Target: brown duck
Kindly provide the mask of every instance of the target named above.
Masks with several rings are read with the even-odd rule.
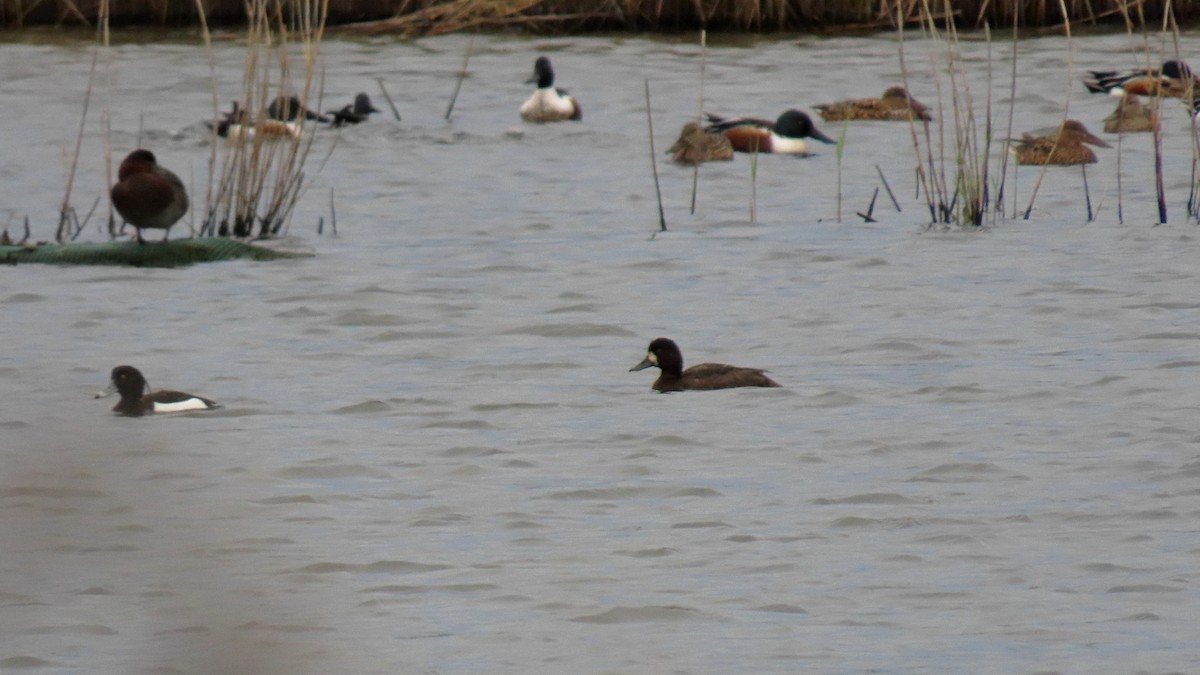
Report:
[[[661,374],[651,387],[655,390],[662,393],[689,390],[711,390],[744,387],[779,387],[780,385],[767,376],[763,369],[740,367],[722,364],[708,363],[699,364],[684,370],[682,354],[675,342],[662,336],[650,342],[646,357],[629,371],[638,371],[651,367],[659,367]]]
[[[705,131],[699,123],[692,121],[684,125],[677,140],[667,151],[675,162],[694,165],[709,161],[728,161],[733,159],[734,151],[731,143],[723,134]]]
[[[1109,144],[1090,133],[1079,120],[1068,119],[1061,124],[1057,133],[1043,136],[1025,135],[1011,147],[1019,164],[1038,165],[1077,165],[1095,163],[1099,161],[1093,150],[1085,144],[1108,148]]]
[[[1104,131],[1108,133],[1128,133],[1151,132],[1158,128],[1158,114],[1154,108],[1143,105],[1138,96],[1127,94],[1120,98],[1114,111],[1104,119]]]
[[[905,88],[900,86],[894,86],[885,90],[881,98],[870,98],[849,100],[833,103],[813,106],[825,121],[880,120],[906,121],[910,119],[929,120],[933,118],[927,107],[911,97]]]

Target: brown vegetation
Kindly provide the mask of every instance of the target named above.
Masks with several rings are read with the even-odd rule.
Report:
[[[920,22],[920,0],[407,0],[329,0],[328,21],[360,32],[423,35],[466,30],[523,30],[554,33],[601,29],[675,31],[701,29],[749,32],[797,31],[892,28],[899,16],[909,23]],[[1200,22],[1200,0],[1082,0],[1002,2],[987,0],[954,1],[953,19],[963,28],[1020,24],[1031,27],[1061,25],[1064,4],[1072,24],[1103,23],[1122,25],[1126,16],[1143,16],[1147,23],[1158,23],[1168,7],[1179,23]],[[12,27],[41,24],[88,24],[94,22],[103,0],[0,0],[0,24]],[[192,25],[200,23],[195,0],[133,0],[112,5],[110,21],[115,25]],[[205,18],[210,25],[245,25],[248,18],[244,0],[211,0],[204,3]]]

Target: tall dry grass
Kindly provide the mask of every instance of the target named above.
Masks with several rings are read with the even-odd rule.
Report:
[[[224,235],[265,238],[280,233],[287,225],[295,205],[306,186],[306,166],[312,146],[314,121],[306,120],[300,115],[300,135],[280,139],[261,134],[233,136],[226,142],[214,133],[204,220],[200,229],[202,235]],[[240,105],[249,111],[249,120],[260,122],[266,119],[266,109],[277,96],[297,96],[303,108],[319,108],[322,87],[319,54],[329,0],[251,0],[246,4],[250,18],[246,35],[246,49]],[[299,64],[292,62],[298,53]],[[211,170],[219,164],[219,172]]]

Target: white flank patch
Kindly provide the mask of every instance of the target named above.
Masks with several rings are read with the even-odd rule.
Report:
[[[156,413],[179,412],[193,410],[200,410],[209,409],[210,407],[204,400],[195,397],[171,403],[154,402],[154,410]]]

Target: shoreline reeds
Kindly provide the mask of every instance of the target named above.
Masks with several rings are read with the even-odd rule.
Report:
[[[798,31],[838,32],[895,29],[904,24],[917,26],[928,20],[920,2],[888,2],[785,0],[718,0],[710,4],[685,0],[664,0],[597,3],[581,0],[344,0],[328,7],[327,22],[343,31],[365,35],[384,34],[424,36],[471,30],[516,31],[555,34],[603,30],[686,32],[698,30],[764,33]],[[1088,24],[1118,27],[1129,22],[1130,4],[1121,0],[1061,0],[1057,2],[1006,3],[983,0],[961,0],[946,4],[933,18],[943,23],[949,20],[963,30],[1016,23],[1030,30],[1060,28],[1064,19],[1078,26]],[[191,26],[203,22],[216,26],[240,26],[252,19],[253,5],[239,0],[210,0],[200,9],[193,0],[135,0],[110,7],[110,22],[116,26]],[[59,0],[55,2],[27,2],[23,0],[0,0],[0,25],[15,28],[38,25],[89,25],[107,0]],[[1143,22],[1160,22],[1167,16],[1188,24],[1200,22],[1200,0],[1178,0],[1168,3],[1134,3]],[[289,10],[288,21],[301,17],[303,9]]]

